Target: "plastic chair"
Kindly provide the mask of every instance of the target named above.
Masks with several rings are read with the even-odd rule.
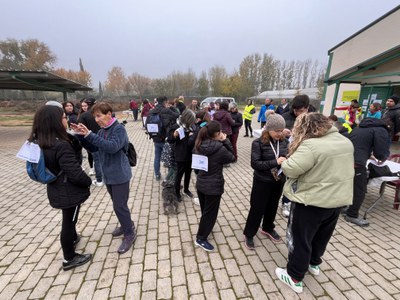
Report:
[[[393,206],[393,208],[398,210],[399,209],[400,199],[400,179],[395,180],[386,182],[386,185],[390,187],[395,189],[395,196]],[[387,159],[389,160],[398,163],[400,163],[400,154],[393,154]]]

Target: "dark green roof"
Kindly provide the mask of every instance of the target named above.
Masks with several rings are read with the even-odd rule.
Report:
[[[92,88],[73,81],[59,76],[47,71],[33,70],[35,71],[21,70],[4,70],[0,69],[0,89],[25,90],[50,91],[64,92],[73,93],[77,91],[91,91]]]

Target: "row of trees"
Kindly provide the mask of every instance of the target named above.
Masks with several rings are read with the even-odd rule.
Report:
[[[300,89],[310,87],[319,87],[323,84],[323,80],[326,68],[324,64],[308,59],[304,61],[296,60],[289,61],[276,59],[270,54],[262,54],[255,53],[244,58],[240,63],[237,69],[230,73],[222,66],[213,66],[209,70],[201,72],[199,76],[190,68],[186,72],[174,71],[163,78],[150,78],[134,72],[128,76],[120,66],[114,66],[108,73],[104,87],[99,81],[98,92],[101,96],[113,97],[130,96],[144,98],[153,95],[165,95],[173,97],[178,95],[202,97],[211,95],[232,96],[238,99],[258,95],[261,91],[271,90]],[[57,59],[47,45],[34,39],[23,40],[8,39],[0,42],[0,69],[15,69],[34,70],[41,69],[51,71],[61,76],[89,86],[93,85],[91,75],[84,67],[81,59],[79,59],[79,70],[77,71],[54,67]]]

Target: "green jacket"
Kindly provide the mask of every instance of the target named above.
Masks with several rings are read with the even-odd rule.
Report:
[[[352,143],[345,137],[338,133],[337,129],[333,127],[324,136],[317,138],[311,138],[302,142],[296,150],[287,160],[282,163],[282,169],[287,178],[284,188],[283,194],[292,201],[304,204],[324,208],[335,208],[352,204],[353,194],[354,162],[353,153],[354,149]]]

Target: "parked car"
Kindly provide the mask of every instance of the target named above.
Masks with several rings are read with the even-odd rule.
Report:
[[[208,104],[212,103],[211,102],[215,103],[225,101],[229,103],[231,102],[235,102],[235,99],[231,97],[207,97],[201,102],[200,106],[203,107],[203,105]]]

